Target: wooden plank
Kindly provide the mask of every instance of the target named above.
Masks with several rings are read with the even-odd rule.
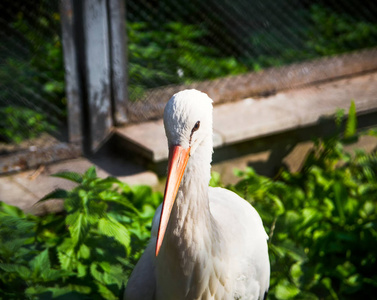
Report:
[[[107,11],[107,0],[84,0],[84,33],[86,45],[85,49],[86,65],[86,82],[88,102],[88,123],[90,131],[90,150],[96,152],[109,136],[113,127],[110,87],[110,66],[109,43],[109,33]]]
[[[9,173],[21,171],[62,160],[77,158],[82,154],[82,150],[78,144],[68,143],[57,143],[57,144],[49,146],[45,148],[39,148],[35,149],[31,147],[28,149],[7,155],[0,156],[0,174],[3,175]]]
[[[142,122],[147,120],[161,118],[166,103],[173,94],[185,89],[197,89],[208,94],[213,100],[215,105],[228,102],[236,101],[244,98],[253,97],[265,97],[276,93],[285,90],[293,89],[342,78],[350,77],[377,70],[377,48],[373,48],[350,53],[338,55],[333,57],[326,57],[280,67],[266,69],[259,72],[252,72],[234,76],[230,76],[213,80],[208,80],[189,84],[173,85],[152,89],[146,92],[144,98],[133,102],[128,108],[128,117],[131,122]]]
[[[127,55],[126,38],[126,32],[125,28],[126,24],[125,9],[125,0],[109,0],[109,18],[110,34],[111,38],[110,42],[111,56],[111,67],[112,91],[114,110],[114,121],[117,125],[126,123],[128,121],[126,112],[127,102],[127,82],[126,59]]]
[[[83,132],[82,99],[82,95],[79,78],[77,62],[77,56],[75,40],[74,17],[73,0],[62,0],[60,3],[60,7],[62,30],[62,40],[64,57],[65,77],[65,88],[67,100],[68,120],[69,142],[73,143],[82,144],[83,140]]]

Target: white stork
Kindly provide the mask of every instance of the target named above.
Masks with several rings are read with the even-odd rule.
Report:
[[[267,245],[268,238],[258,213],[248,202],[229,190],[209,187],[210,172],[213,148],[212,141],[212,100],[204,93],[194,90],[185,90],[174,95],[166,105],[164,113],[164,123],[169,149],[169,158],[167,179],[163,203],[157,210],[152,224],[152,236],[150,242],[131,275],[126,288],[124,299],[129,300],[232,299],[252,300],[263,299],[267,292],[269,285],[270,269]]]

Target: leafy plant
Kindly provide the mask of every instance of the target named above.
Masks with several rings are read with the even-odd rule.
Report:
[[[126,280],[144,248],[149,237],[150,225],[156,206],[161,200],[160,194],[154,193],[147,187],[132,188],[114,178],[99,179],[96,175],[95,169],[91,167],[84,175],[70,172],[60,173],[53,175],[76,182],[78,186],[71,191],[57,190],[44,197],[41,202],[51,199],[63,199],[65,211],[64,215],[49,215],[42,217],[26,215],[19,210],[2,203],[0,207],[0,269],[6,272],[0,273],[1,297],[8,299],[19,299],[27,297],[34,299],[48,299],[57,297],[64,299],[117,299],[122,292],[122,283]]]
[[[279,66],[290,63],[326,56],[330,56],[360,49],[369,48],[377,45],[377,24],[358,19],[351,15],[343,13],[339,13],[322,5],[312,4],[308,10],[304,10],[298,17],[300,19],[308,19],[308,23],[300,22],[301,26],[288,27],[285,29],[287,33],[277,26],[273,26],[267,31],[264,29],[254,32],[250,38],[250,42],[253,46],[253,57],[241,56],[241,60],[247,65],[248,69],[254,70],[274,66]],[[286,34],[290,34],[288,40]]]
[[[0,139],[8,142],[19,143],[25,139],[36,138],[41,132],[53,132],[57,128],[48,122],[45,115],[34,110],[22,107],[12,106],[8,106],[0,109]]]
[[[358,297],[369,298],[377,292],[377,277],[375,271],[377,260],[375,252],[377,245],[377,153],[367,154],[359,149],[353,156],[343,150],[343,143],[356,133],[356,115],[354,105],[351,106],[345,127],[344,140],[341,135],[317,140],[300,173],[290,173],[283,169],[277,181],[258,175],[251,169],[239,173],[243,180],[231,188],[251,202],[260,213],[270,237],[269,245],[272,270],[270,294],[270,299],[354,299]]]
[[[144,89],[151,88],[174,83],[189,83],[195,80],[200,80],[211,79],[232,74],[237,74],[246,71],[246,68],[233,57],[222,57],[217,49],[202,45],[201,41],[209,34],[208,31],[195,25],[190,25],[174,22],[167,23],[159,29],[151,29],[147,23],[139,22],[127,23],[129,71],[130,84],[133,91],[131,95],[131,99],[136,99],[141,96]]]
[[[19,8],[10,21],[4,25],[2,38],[3,52],[0,61],[0,105],[1,115],[0,134],[5,141],[18,143],[25,139],[34,138],[44,132],[49,131],[61,124],[65,114],[66,101],[64,87],[64,73],[62,47],[60,40],[60,19],[59,14],[50,11],[56,11],[48,1],[43,0],[33,6],[33,11],[29,12],[26,8]]]

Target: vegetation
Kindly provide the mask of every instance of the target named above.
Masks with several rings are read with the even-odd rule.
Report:
[[[18,143],[22,142],[23,140],[37,137],[40,133],[45,132],[52,132],[56,130],[56,127],[47,121],[46,117],[44,114],[28,108],[15,106],[7,106],[3,108],[0,107],[0,140],[3,140],[7,142]]]
[[[129,71],[129,96],[131,100],[141,99],[146,90],[164,85],[183,83],[216,78],[283,64],[375,46],[377,42],[377,24],[349,14],[341,14],[329,6],[311,5],[291,13],[297,17],[295,23],[291,25],[272,24],[268,29],[261,25],[256,25],[250,35],[242,37],[234,36],[219,25],[216,28],[216,20],[215,16],[198,24],[186,24],[181,21],[187,19],[187,15],[176,19],[162,17],[158,21],[132,16],[141,13],[144,2],[131,4],[137,6],[130,16],[131,21],[127,23]],[[52,12],[57,10],[50,1],[40,0],[40,4],[28,6],[32,12],[25,9],[10,19],[5,31],[10,33],[8,38],[1,37],[5,52],[0,65],[0,114],[10,111],[5,122],[7,126],[6,132],[0,131],[0,140],[19,143],[22,139],[32,138],[45,131],[51,131],[65,116],[64,73],[60,32],[60,15]],[[32,119],[43,120],[43,125],[31,121],[22,133],[16,133],[19,129],[16,124],[23,124],[25,119],[32,115]],[[199,15],[198,7],[194,4],[187,7],[188,12],[177,12],[177,16],[185,13]],[[16,3],[12,9],[17,10],[21,5]],[[192,22],[198,22],[199,18],[191,18]],[[228,49],[237,47],[234,53]],[[168,0],[164,5],[170,5]]]
[[[375,271],[377,264],[377,257],[374,249],[377,245],[377,153],[367,154],[359,149],[352,155],[344,151],[342,144],[353,137],[352,117],[349,121],[343,140],[335,137],[316,141],[315,147],[307,158],[302,171],[294,174],[282,169],[278,181],[257,175],[251,168],[239,174],[244,178],[237,184],[231,188],[247,199],[254,205],[261,215],[270,237],[269,245],[272,270],[271,281],[271,295],[269,299],[354,299],[358,297],[369,299],[377,290],[377,277]]]
[[[0,299],[117,299],[121,295],[123,282],[129,276],[133,266],[140,256],[149,237],[151,219],[157,206],[162,199],[160,194],[152,192],[149,187],[130,187],[114,178],[101,179],[96,176],[93,166],[84,174],[64,172],[55,175],[75,182],[79,185],[71,191],[56,190],[39,201],[45,201],[49,199],[64,199],[64,214],[38,216],[26,215],[19,209],[0,202]]]
[[[269,299],[354,299],[358,297],[368,299],[377,292],[376,257],[377,237],[377,152],[368,154],[360,150],[352,154],[345,152],[343,145],[358,138],[354,104],[343,133],[329,138],[317,140],[313,149],[307,158],[301,173],[291,173],[283,169],[275,179],[260,176],[250,168],[244,171],[237,171],[241,181],[230,188],[252,203],[261,216],[269,236],[269,248],[272,274]],[[95,168],[91,168],[84,174],[65,172],[54,175],[76,182],[78,186],[70,191],[57,190],[43,198],[41,202],[56,198],[64,200],[64,213],[41,216],[26,215],[19,209],[0,202],[0,299],[121,299],[122,290],[134,265],[139,258],[148,241],[151,223],[156,207],[162,200],[161,194],[153,192],[146,186],[132,187],[111,177],[104,179],[97,178]],[[338,112],[336,120],[340,129],[342,123],[343,112]],[[213,176],[212,184],[219,185],[219,176]],[[366,134],[376,135],[376,130]]]
[[[189,83],[195,80],[206,80],[244,72],[248,69],[236,61],[235,57],[222,57],[219,50],[203,45],[199,42],[209,34],[206,30],[194,25],[185,25],[181,23],[173,22],[165,24],[162,28],[157,30],[149,28],[147,23],[138,22],[127,24],[127,28],[129,60],[129,76],[131,95],[131,100],[138,99],[142,94],[145,89],[175,83]]]
[[[3,51],[0,61],[0,141],[18,143],[25,139],[35,138],[43,132],[53,132],[57,125],[61,125],[61,120],[65,115],[64,72],[62,50],[59,34],[60,28],[60,18],[58,14],[47,14],[45,8],[35,5],[36,9],[35,14],[39,16],[28,15],[27,11],[18,13],[13,20],[2,29],[6,35],[0,35]]]
[[[302,28],[297,32],[297,29],[291,28],[292,40],[285,37],[279,29],[274,27],[269,31],[256,32],[251,38],[251,43],[254,47],[255,58],[241,58],[250,69],[258,70],[262,68],[274,66],[279,66],[290,63],[300,61],[326,56],[330,56],[360,49],[369,48],[377,45],[377,23],[371,23],[364,20],[359,20],[351,15],[339,13],[320,5],[312,5],[308,11],[310,21],[309,26]]]

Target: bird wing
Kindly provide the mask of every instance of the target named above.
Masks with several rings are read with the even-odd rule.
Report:
[[[161,212],[161,205],[157,208],[152,224],[152,231],[151,238],[148,245],[143,254],[136,265],[128,281],[124,296],[124,300],[154,300],[155,298],[156,283],[155,272],[155,249],[159,219]]]
[[[212,215],[222,229],[222,232],[227,243],[230,247],[231,266],[236,277],[235,288],[235,294],[243,299],[262,299],[269,286],[270,268],[268,254],[267,241],[268,237],[264,229],[262,221],[257,211],[246,201],[231,191],[221,188],[210,188],[209,192],[210,208]]]

